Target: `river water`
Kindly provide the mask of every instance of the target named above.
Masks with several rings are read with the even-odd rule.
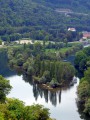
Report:
[[[11,71],[8,67],[7,62],[6,55],[2,55],[2,58],[0,58],[0,74],[1,74],[10,81],[11,86],[13,87],[11,91],[7,97],[17,98],[25,102],[26,105],[32,105],[33,103],[37,104],[41,104],[50,109],[51,117],[56,119],[57,120],[84,120],[80,118],[80,114],[79,114],[76,102],[77,94],[76,95],[77,89],[77,87],[79,83],[79,79],[77,78],[78,81],[77,82],[74,86],[68,88],[62,89],[64,90],[53,91],[49,91],[42,88],[36,85],[32,85],[32,82],[31,82],[29,77],[27,81],[27,79],[26,76],[22,75],[19,76],[15,71]],[[29,83],[27,82],[30,81]]]
[[[77,83],[78,84],[76,84],[70,88],[63,90],[51,92],[47,90],[43,90],[41,91],[40,87],[38,90],[37,85],[35,89],[35,86],[32,86],[24,81],[23,78],[23,76],[13,75],[14,76],[6,77],[9,81],[10,79],[10,83],[13,87],[13,88],[8,96],[9,97],[14,97],[19,99],[25,102],[26,105],[30,105],[34,103],[37,104],[41,104],[50,109],[51,116],[52,118],[56,118],[56,120],[81,120],[80,115],[79,115],[76,103],[76,100],[75,100],[77,97],[76,92],[79,81],[79,78]]]

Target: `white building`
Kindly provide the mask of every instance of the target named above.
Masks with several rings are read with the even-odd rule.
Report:
[[[74,28],[68,28],[68,32],[69,31],[75,32],[77,30]]]

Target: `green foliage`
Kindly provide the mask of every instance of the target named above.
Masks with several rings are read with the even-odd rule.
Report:
[[[78,66],[81,61],[87,57],[85,53],[82,51],[78,52],[77,51],[75,58],[75,66],[77,66],[80,67]]]
[[[86,101],[85,105],[85,109],[84,112],[89,114],[90,116],[90,98]]]
[[[0,111],[0,120],[4,120],[4,116]]]
[[[78,29],[79,30],[84,30],[82,29],[89,30],[90,30],[89,25],[90,27],[90,21],[89,23],[90,18],[89,15],[85,15],[84,13],[85,13],[89,14],[90,10],[89,11],[89,6],[90,2],[85,0],[86,2],[86,4],[80,0],[77,1],[75,0],[70,1],[64,0],[64,2],[61,0],[56,0],[56,2],[55,2],[51,0],[41,0],[43,1],[35,0],[12,0],[0,0],[0,16],[2,16],[0,19],[0,35],[3,41],[9,41],[7,42],[18,40],[22,38],[30,38],[38,40],[42,40],[49,41],[47,40],[54,41],[63,41],[65,37],[66,38],[70,41],[74,41],[79,40],[80,36],[77,32],[73,33],[75,32],[68,33],[67,30],[68,27],[74,27]],[[58,8],[70,9],[75,14],[70,14],[68,18],[68,16],[64,14],[60,14],[59,12],[56,12],[57,7]],[[78,15],[78,11],[82,13]],[[74,8],[78,7],[77,8],[77,9]],[[82,25],[83,23],[83,27]]]
[[[4,102],[7,94],[8,94],[11,89],[11,87],[8,80],[7,80],[0,75],[0,102]]]
[[[18,66],[22,66],[24,62],[23,58],[19,58],[18,60],[17,58],[17,64]]]
[[[85,48],[81,51],[77,52],[75,56],[75,64],[76,68],[83,72],[89,67],[90,55],[90,47],[86,47],[88,48]]]
[[[44,83],[45,84],[49,82],[50,83],[54,79],[56,80],[56,84],[58,84],[59,82],[59,84],[63,83],[64,84],[69,83],[72,79],[74,75],[75,71],[73,66],[69,63],[67,63],[59,61],[61,58],[60,54],[58,53],[54,53],[56,52],[52,53],[51,52],[46,53],[47,49],[45,45],[44,48],[45,46],[45,50],[43,52],[43,45],[39,44],[41,43],[38,43],[38,42],[33,45],[32,46],[32,48],[30,48],[31,46],[27,45],[26,46],[27,49],[22,48],[20,49],[14,48],[8,51],[9,63],[12,66],[18,66],[22,68],[23,72],[24,72],[29,75],[33,77],[37,81],[41,83]],[[73,48],[74,47],[70,48],[73,49]],[[66,53],[65,51],[64,54]],[[38,79],[35,78],[37,77]],[[69,49],[68,47],[67,49]]]
[[[78,90],[80,100],[84,101],[85,102],[86,101],[88,96],[89,96],[89,91],[90,87],[87,81],[84,81],[80,83]]]
[[[86,79],[90,85],[90,66],[87,70],[86,72],[85,70],[84,79]]]
[[[0,108],[3,108],[1,109],[0,110],[0,120],[43,120],[41,119],[45,120],[49,120],[47,119],[53,120],[49,118],[51,117],[50,116],[49,109],[45,108],[44,107],[44,106],[36,104],[37,105],[25,106],[25,104],[23,102],[17,99],[8,99],[7,98],[6,103],[0,104]]]
[[[24,115],[24,103],[23,102],[18,100],[19,99],[12,100],[14,99],[8,99],[8,101],[7,108],[10,114],[11,119],[16,119],[14,118],[15,116],[17,120],[22,119],[23,119]]]
[[[27,71],[29,63],[30,62],[26,62],[23,64],[23,68],[26,72]]]
[[[53,85],[58,83],[56,79],[54,78],[53,77],[50,83],[50,85]]]
[[[90,68],[89,68],[85,71],[84,76],[81,80],[78,88],[78,93],[80,101],[84,104],[84,106],[83,104],[84,108],[83,112],[89,115],[90,115]]]
[[[3,108],[1,109],[0,110],[0,120],[43,120],[41,119],[46,120],[52,120],[50,117],[49,109],[45,108],[43,107],[45,106],[40,105],[36,104],[38,105],[26,106],[25,106],[23,102],[17,99],[8,99],[7,98],[6,103],[2,104],[0,104],[0,108]]]
[[[26,120],[32,119],[33,120],[43,120],[41,119],[45,120],[48,120],[49,119],[49,115],[50,115],[47,108],[45,108],[41,105],[40,105],[36,104],[38,105],[27,106],[25,109],[25,114]]]
[[[33,67],[29,65],[27,71],[28,74],[32,76],[34,73],[34,68]]]
[[[76,54],[75,63],[76,67],[78,67],[78,69],[82,71],[83,73],[84,71],[84,77],[81,79],[80,84],[78,88],[78,93],[80,100],[84,105],[83,104],[84,108],[83,112],[86,114],[90,115],[90,108],[89,110],[90,106],[90,63],[89,65],[90,61],[90,47],[86,47],[88,48],[85,48],[81,51]]]
[[[2,40],[0,40],[0,45],[2,45]]]
[[[42,51],[42,47],[41,43],[37,42],[34,44],[34,52],[36,53],[40,53],[41,49]]]

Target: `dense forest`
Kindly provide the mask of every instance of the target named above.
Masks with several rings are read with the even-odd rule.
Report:
[[[89,8],[90,4],[89,0],[83,0],[85,1],[77,0],[79,1],[73,0],[63,0],[65,1],[59,0],[55,0],[57,1],[51,0],[41,0],[43,1],[37,0],[6,0],[0,0],[0,33],[1,39],[5,40],[10,41],[16,40],[22,38],[27,38],[43,40],[59,41],[63,41],[64,39],[69,37],[69,40],[79,40],[79,37],[78,33],[76,32],[75,32],[73,36],[72,33],[67,34],[69,33],[67,31],[68,27],[74,27],[78,30],[77,31],[88,30],[88,31],[90,30],[89,26],[90,26]],[[61,8],[68,10],[66,9],[71,9],[69,10],[74,12],[71,14],[65,15],[67,14],[62,14],[56,11],[56,9],[63,9]],[[80,14],[77,14],[79,10]],[[78,36],[78,37],[74,37],[77,36]],[[77,6],[77,10],[76,8]],[[83,23],[83,27],[82,25]]]
[[[86,11],[86,13],[90,11],[89,6],[90,8],[90,5],[89,0],[82,0],[84,1],[80,0],[41,0],[43,1],[37,0],[32,0],[40,4],[45,4],[43,5],[48,6],[52,8],[58,8],[56,7],[60,8],[58,7],[64,8],[65,8],[65,7],[73,10],[77,12],[80,11],[78,12],[83,12],[84,10],[84,14]],[[74,8],[77,7],[77,9]],[[82,8],[82,9],[81,10],[81,8]]]

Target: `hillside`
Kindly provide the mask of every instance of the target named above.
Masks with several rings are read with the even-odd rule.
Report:
[[[83,13],[87,12],[86,13],[90,11],[89,7],[90,9],[90,1],[88,0],[82,0],[84,1],[80,0],[41,0],[43,1],[37,0],[32,0],[40,4],[45,4],[43,5],[48,6],[52,8],[58,8],[56,7],[61,8],[68,8],[78,12],[78,11],[81,12],[85,12]],[[76,10],[76,8],[77,8],[77,9]]]
[[[89,25],[90,27],[90,19],[89,15],[90,9],[89,11],[90,4],[89,0],[82,0],[84,1],[78,0],[40,0],[6,0],[0,0],[0,35],[3,40],[13,40],[21,38],[29,37],[33,39],[38,39],[42,40],[48,38],[49,40],[53,40],[55,41],[61,38],[61,40],[64,36],[66,32],[68,27],[75,27],[78,31],[85,30],[90,30]],[[67,14],[62,14],[56,11],[56,9],[62,9],[62,8],[67,10],[68,9],[76,13],[74,14],[70,14],[66,15]],[[79,12],[81,14],[75,14]],[[84,13],[86,14],[88,15],[84,15]],[[76,8],[77,6],[77,10]],[[83,23],[83,27],[82,25]]]

